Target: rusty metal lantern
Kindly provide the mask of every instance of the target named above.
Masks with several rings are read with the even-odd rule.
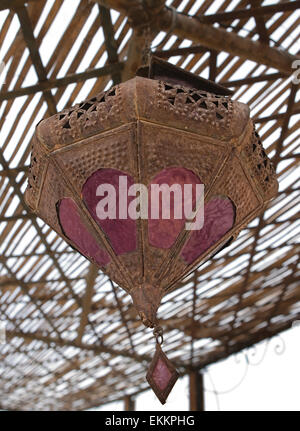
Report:
[[[135,78],[114,87],[40,122],[34,135],[29,181],[26,193],[26,200],[30,208],[73,247],[95,264],[114,281],[129,293],[144,324],[153,328],[157,341],[157,351],[147,376],[149,382],[163,404],[177,378],[177,373],[160,348],[162,333],[156,315],[162,297],[173,289],[188,274],[230,243],[247,224],[265,209],[270,199],[276,195],[278,186],[274,170],[251,120],[248,106],[232,100],[229,90],[153,57],[149,66],[140,69]],[[98,220],[95,212],[97,184],[105,182],[115,185],[120,174],[127,176],[128,184],[141,183],[146,185],[179,182],[203,183],[205,187],[204,227],[197,231],[185,231],[184,220],[132,220],[119,218],[115,220]]]

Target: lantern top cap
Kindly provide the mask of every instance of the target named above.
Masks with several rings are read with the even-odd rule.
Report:
[[[250,117],[250,111],[247,105],[231,99],[231,92],[227,89],[161,60],[156,58],[151,60],[150,65],[139,70],[135,78],[115,86],[58,113],[41,121],[36,128],[36,137],[48,153],[81,140],[135,121],[150,121],[167,127],[179,129],[192,133],[217,140],[225,145],[232,145],[231,139],[238,140],[249,125]]]
[[[46,172],[47,158],[50,154],[75,148],[82,143],[92,141],[105,133],[109,134],[130,128],[132,124],[155,124],[168,131],[169,135],[181,135],[193,140],[199,148],[208,143],[220,148],[224,153],[235,152],[241,157],[246,159],[246,163],[251,167],[251,175],[262,193],[263,199],[267,201],[273,196],[278,187],[274,172],[270,171],[267,157],[261,146],[259,138],[255,133],[248,106],[231,98],[227,89],[183,70],[160,59],[152,58],[148,67],[139,70],[136,77],[100,93],[93,97],[43,120],[37,125],[33,143],[34,154],[31,162],[40,173],[31,174],[30,187],[25,196],[30,207],[35,209],[38,203],[39,191],[43,181],[43,176]],[[266,175],[263,166],[269,171]],[[253,159],[253,151],[257,157]],[[253,142],[249,145],[251,138]]]
[[[141,67],[137,70],[136,75],[142,77],[156,80],[160,80],[183,86],[187,88],[191,88],[204,91],[218,95],[227,96],[232,96],[233,92],[227,88],[210,80],[201,77],[163,60],[155,56],[152,56],[149,61],[149,65]]]

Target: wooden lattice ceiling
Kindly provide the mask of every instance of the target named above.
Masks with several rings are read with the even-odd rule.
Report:
[[[1,320],[6,321],[8,342],[0,347],[1,358],[0,405],[1,409],[84,409],[146,390],[145,370],[153,351],[152,333],[142,326],[128,296],[69,247],[27,209],[23,197],[29,160],[30,142],[35,126],[42,118],[102,90],[111,84],[131,77],[134,69],[142,61],[145,43],[153,40],[157,54],[188,70],[222,83],[235,91],[235,97],[249,104],[265,146],[276,167],[280,183],[278,196],[264,215],[250,224],[232,245],[196,271],[171,294],[166,297],[161,308],[162,324],[166,329],[166,352],[183,374],[203,367],[290,327],[293,321],[300,318],[299,253],[299,180],[300,106],[298,84],[292,80],[292,64],[300,50],[300,1],[220,0],[170,0],[165,8],[162,0],[77,0],[71,9],[69,0],[0,0],[0,43],[4,50],[3,60],[7,66],[5,83],[0,94],[0,190],[0,254]],[[57,34],[52,31],[58,18],[63,29]],[[141,29],[138,25],[150,23],[150,30]]]

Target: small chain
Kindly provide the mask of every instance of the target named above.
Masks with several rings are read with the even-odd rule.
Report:
[[[148,25],[144,28],[145,46],[143,50],[142,63],[143,64],[145,65],[149,63],[149,59],[151,55],[151,36],[150,25]]]
[[[155,336],[156,342],[157,344],[162,345],[164,340],[163,335],[163,331],[162,327],[158,326],[156,326],[153,331],[153,335]]]
[[[160,46],[163,42],[159,42],[156,46],[152,46],[151,29],[151,22],[150,22],[145,26],[143,30],[145,39],[145,46],[143,52],[142,60],[144,65],[149,64],[150,58],[153,52],[153,49],[155,49]],[[164,39],[166,39],[171,35],[172,35],[177,23],[177,12],[175,8],[173,7],[167,6],[168,9],[172,11],[172,18],[171,25]]]

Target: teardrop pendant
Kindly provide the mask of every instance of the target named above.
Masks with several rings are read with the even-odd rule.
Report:
[[[156,395],[162,404],[165,404],[168,396],[176,382],[178,380],[179,374],[174,366],[170,361],[162,350],[161,346],[163,342],[163,332],[161,327],[158,326],[154,328],[153,333],[156,339],[156,349],[155,354],[152,360],[147,373],[146,378],[149,384]]]

